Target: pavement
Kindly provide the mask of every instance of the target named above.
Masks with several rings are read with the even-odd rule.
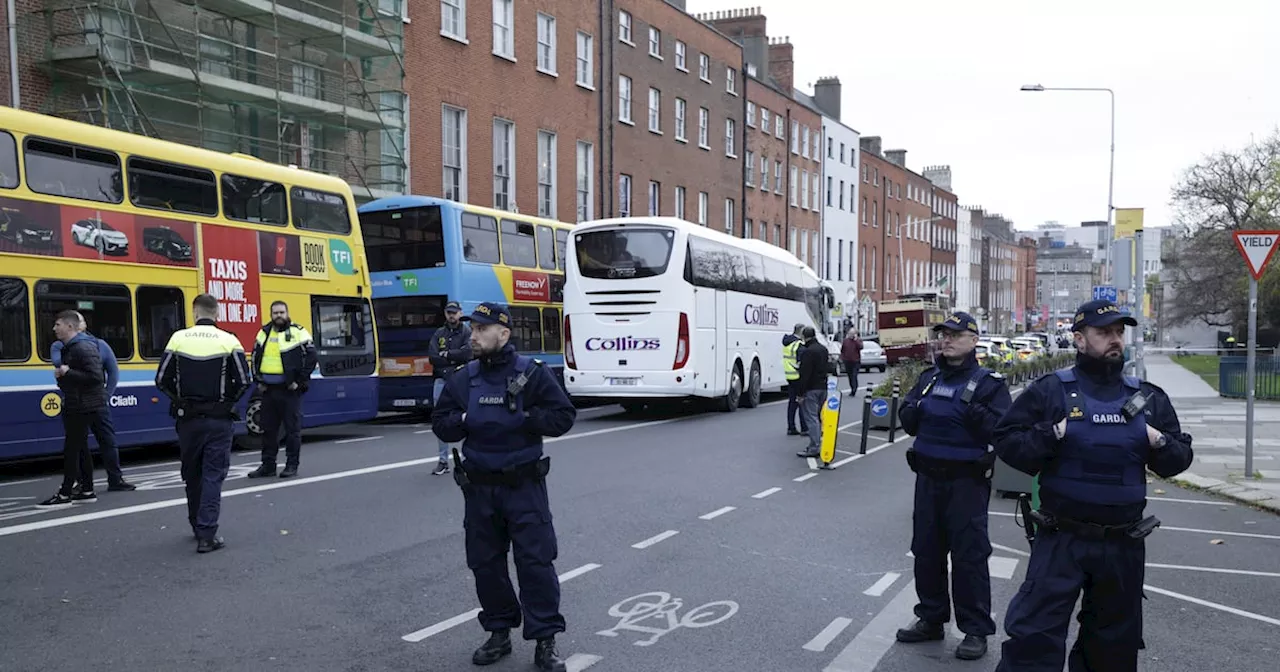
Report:
[[[1246,402],[1223,398],[1205,381],[1164,355],[1149,355],[1145,358],[1148,380],[1164,389],[1173,402],[1184,431],[1192,436],[1195,459],[1192,468],[1172,480],[1237,501],[1280,513],[1280,404],[1255,401],[1253,439],[1253,475],[1245,474],[1246,420]]]
[[[9,616],[0,636],[0,670],[93,668],[99,670],[457,671],[471,669],[470,653],[485,637],[474,617],[478,605],[463,553],[462,499],[451,478],[430,476],[436,449],[428,427],[408,419],[308,431],[299,478],[247,481],[255,456],[238,452],[223,500],[222,531],[229,545],[217,553],[198,555],[190,538],[176,463],[129,463],[138,492],[101,494],[99,503],[33,513],[28,504],[51,493],[58,479],[52,470],[0,483],[0,502],[20,502],[0,515],[0,612]],[[785,436],[785,400],[771,395],[759,409],[631,417],[613,405],[582,411],[572,433],[547,443],[550,498],[558,540],[563,612],[569,629],[557,639],[574,672],[743,672],[928,672],[958,669],[991,672],[998,662],[1001,633],[992,638],[988,657],[970,664],[953,659],[958,632],[943,642],[907,646],[893,642],[893,631],[909,623],[915,598],[909,552],[913,477],[902,458],[910,437],[870,433],[867,453],[860,456],[860,406],[844,413],[834,471],[821,470],[794,455],[805,439]],[[1151,511],[1164,523],[1148,540],[1143,671],[1270,670],[1280,652],[1280,517],[1160,482],[1150,485]],[[993,606],[998,626],[1025,573],[1027,546],[1010,500],[991,500]],[[516,636],[515,653],[489,670],[532,670],[533,645]]]

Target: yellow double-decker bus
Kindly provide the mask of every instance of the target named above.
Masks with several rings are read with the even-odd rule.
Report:
[[[369,280],[357,214],[349,186],[342,179],[262,161],[251,156],[220,153],[24,111],[0,107],[0,403],[6,410],[0,460],[58,454],[62,445],[61,406],[50,361],[54,317],[60,310],[75,309],[84,315],[90,332],[110,345],[120,364],[119,386],[109,398],[120,447],[167,442],[176,438],[167,402],[154,387],[154,373],[171,333],[192,323],[189,307],[194,296],[207,291],[220,299],[219,326],[239,336],[248,354],[275,301],[287,302],[292,319],[312,332],[320,360],[304,404],[303,427],[371,419],[377,412],[377,349]],[[257,391],[242,399],[239,434],[259,432]]]

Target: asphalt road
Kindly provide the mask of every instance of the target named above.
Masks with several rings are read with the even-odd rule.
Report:
[[[52,512],[29,509],[57,485],[52,472],[0,483],[0,614],[0,670],[94,669],[106,670],[464,670],[484,635],[471,614],[478,605],[463,555],[461,497],[451,478],[430,476],[436,447],[426,425],[385,421],[308,433],[299,479],[248,481],[242,476],[257,463],[253,454],[237,453],[223,504],[224,551],[197,556],[187,527],[176,463],[130,464],[137,493],[101,493],[99,503]],[[558,640],[574,671],[724,670],[929,672],[943,669],[994,670],[1003,629],[984,660],[966,664],[951,656],[957,640],[909,647],[892,643],[892,632],[911,621],[910,497],[912,477],[901,456],[908,440],[890,444],[873,432],[868,456],[856,457],[859,426],[846,426],[835,471],[818,471],[794,455],[805,439],[785,436],[784,402],[772,397],[758,410],[633,418],[610,406],[582,411],[573,433],[546,446],[554,464],[549,477],[568,630]],[[1152,510],[1165,525],[1148,540],[1145,670],[1271,670],[1280,647],[1280,518],[1157,483],[1151,485]],[[1025,569],[1026,541],[1010,516],[1014,502],[994,499],[992,503],[993,603],[998,625]],[[532,644],[517,640],[515,654],[490,670],[531,670]]]

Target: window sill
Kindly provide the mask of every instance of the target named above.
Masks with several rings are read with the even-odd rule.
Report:
[[[699,80],[709,85],[712,84],[711,80],[707,78],[699,76]]]
[[[728,153],[725,154],[726,158],[735,159],[735,161],[738,157],[739,156],[735,154],[726,152]]]
[[[674,67],[676,68],[675,69],[688,75],[689,71],[686,67],[685,67],[678,65]]]
[[[648,54],[650,57],[660,61],[664,61],[665,60],[663,56],[661,54],[657,54],[651,51]]]
[[[626,38],[620,37],[619,36],[619,41],[632,47],[636,46],[634,42],[631,40]]]
[[[629,119],[621,119],[621,117],[618,121],[623,124],[634,127],[635,125],[634,121],[633,121]]]
[[[650,128],[648,129],[651,134],[661,136],[665,134],[659,129]]]
[[[543,69],[545,68],[537,67],[535,69],[538,73],[554,78],[558,78],[558,73],[554,71]]]
[[[496,57],[509,61],[512,63],[518,63],[516,57],[507,55],[496,51],[490,52]]]
[[[594,92],[596,90],[594,86],[589,84],[584,84],[581,82],[576,82],[577,86],[582,89]]]
[[[461,36],[454,34],[442,29],[439,34],[445,38],[459,43],[465,45],[469,45],[469,40],[465,36]]]
[[[699,144],[698,147],[703,150],[706,151],[710,151],[710,146],[708,145],[703,144]]]
[[[688,144],[688,141],[686,137],[680,137],[678,136],[674,138],[675,140],[676,141],[684,144]]]

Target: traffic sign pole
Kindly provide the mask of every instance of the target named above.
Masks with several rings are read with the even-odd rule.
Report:
[[[1249,266],[1250,276],[1248,303],[1249,308],[1248,319],[1246,379],[1245,478],[1250,479],[1254,477],[1253,462],[1253,435],[1256,370],[1257,306],[1258,282],[1268,263],[1275,253],[1280,242],[1280,233],[1273,231],[1238,231],[1233,234],[1239,250]]]

